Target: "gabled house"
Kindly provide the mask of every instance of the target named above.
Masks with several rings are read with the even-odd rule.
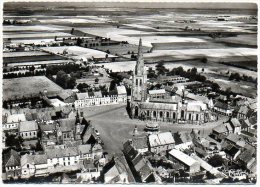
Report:
[[[3,170],[6,174],[6,178],[8,179],[13,178],[15,179],[21,176],[21,170],[20,157],[19,153],[12,149],[7,152],[8,153],[3,153],[2,157],[3,157],[2,163],[3,169]]]
[[[221,124],[218,126],[214,128],[213,127],[212,134],[216,140],[221,140],[228,136],[229,134],[234,132],[232,126],[231,127],[230,123],[225,123]]]
[[[24,122],[20,122],[19,129],[19,135],[24,139],[37,139],[38,128],[38,124],[34,121],[26,121]]]
[[[12,131],[16,130],[16,132],[19,128],[20,123],[23,122],[27,121],[25,115],[23,114],[13,114],[11,115],[7,115],[3,116],[3,122],[2,127],[3,131]]]
[[[134,183],[136,182],[134,177],[123,154],[116,154],[112,159],[104,168],[105,170],[103,175],[104,181],[104,183],[109,184],[115,184],[113,183],[122,184],[129,184]]]
[[[131,145],[132,145],[134,149],[141,153],[147,152],[148,150],[148,140],[147,136],[142,136],[144,137],[133,137],[132,139],[128,140]]]
[[[242,106],[238,106],[233,112],[234,113],[234,117],[235,117],[239,119],[245,119],[249,118],[253,111],[253,110],[249,108],[249,107],[245,105],[240,105]]]
[[[164,132],[162,133],[149,135],[148,137],[149,143],[149,147],[150,151],[154,153],[158,153],[164,151],[166,151],[174,148],[175,142],[171,132]]]
[[[231,118],[229,121],[230,124],[233,129],[233,133],[238,134],[242,133],[241,132],[241,125],[240,121],[236,118]]]
[[[40,176],[47,176],[48,174],[47,156],[46,154],[38,155],[32,155],[26,154],[21,157],[21,168],[22,178],[29,178],[33,176],[37,177]]]
[[[213,106],[214,111],[227,116],[231,116],[232,114],[232,110],[229,105],[228,103],[220,101],[218,101],[214,104],[214,108]]]

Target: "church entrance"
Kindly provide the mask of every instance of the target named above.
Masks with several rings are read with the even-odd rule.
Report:
[[[134,115],[136,117],[138,117],[138,108],[139,107],[135,106],[135,110]]]

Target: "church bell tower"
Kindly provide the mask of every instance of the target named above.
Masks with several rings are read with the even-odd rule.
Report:
[[[143,57],[142,46],[142,41],[140,38],[139,45],[137,58],[137,62],[133,73],[132,83],[131,100],[132,101],[140,101],[142,102],[146,100],[147,98],[147,70],[145,69]]]

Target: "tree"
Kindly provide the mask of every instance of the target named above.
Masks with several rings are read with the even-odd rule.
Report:
[[[74,28],[71,29],[71,34],[73,34],[74,30]]]
[[[209,60],[205,57],[204,56],[201,60],[202,63],[207,63],[208,61]]]
[[[162,62],[159,62],[156,66],[157,74],[160,75],[165,75],[169,70],[165,68],[164,63],[165,62],[160,61]]]
[[[208,161],[208,163],[214,167],[219,167],[223,165],[224,163],[224,162],[223,158],[219,155],[215,155],[211,157]]]

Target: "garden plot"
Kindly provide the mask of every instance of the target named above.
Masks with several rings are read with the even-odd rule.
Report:
[[[45,90],[47,91],[47,95],[57,95],[57,93],[60,93],[63,89],[52,81],[47,78],[48,77],[42,76],[36,76],[32,77],[25,77],[9,79],[3,79],[3,100],[13,99],[17,98],[28,97],[37,95]]]
[[[61,54],[65,51],[67,51],[69,56],[70,55],[75,56],[76,59],[87,58],[87,59],[98,58],[105,58],[105,57],[107,54],[107,53],[100,51],[92,49],[80,47],[78,46],[61,46],[59,47],[46,47],[40,48],[44,51],[49,52],[56,54]],[[109,57],[116,57],[116,56],[108,54],[108,58]]]

